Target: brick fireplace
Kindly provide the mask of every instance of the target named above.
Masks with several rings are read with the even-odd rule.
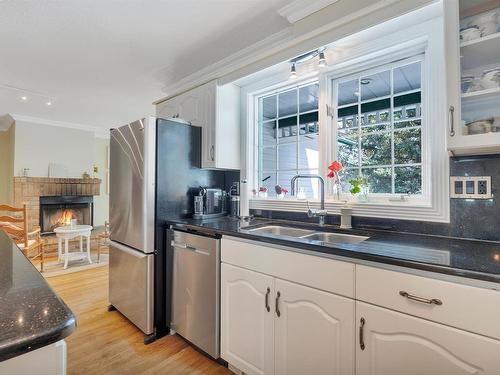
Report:
[[[31,230],[40,225],[40,197],[66,197],[66,198],[74,196],[85,197],[100,195],[100,188],[101,180],[96,178],[81,179],[79,178],[57,178],[35,177],[14,177],[14,206],[21,207],[23,203],[27,203],[29,223],[29,229]]]

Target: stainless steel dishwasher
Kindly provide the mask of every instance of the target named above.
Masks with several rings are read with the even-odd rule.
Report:
[[[172,295],[171,328],[186,339],[215,359],[220,357],[220,249],[220,239],[174,230],[170,234],[171,241],[169,249],[173,252]]]

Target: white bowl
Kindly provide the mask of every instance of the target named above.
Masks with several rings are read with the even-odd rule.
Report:
[[[476,26],[471,26],[466,28],[465,28],[460,31],[460,37],[462,41],[468,41],[476,39],[480,37],[481,37],[481,30]]]
[[[481,15],[476,18],[476,21],[481,30],[481,36],[486,36],[497,32],[498,22],[498,18],[499,14],[498,11],[492,11],[494,12],[485,13]]]
[[[468,135],[483,134],[488,133],[492,131],[493,118],[489,118],[491,119],[487,119],[479,120],[469,123],[465,124],[468,130]]]
[[[489,89],[493,88],[500,87],[500,68],[494,68],[496,69],[491,69],[483,71],[480,82],[482,87],[485,89]]]

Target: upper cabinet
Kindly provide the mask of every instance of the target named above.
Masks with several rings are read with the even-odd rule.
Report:
[[[156,109],[157,117],[166,118],[180,118],[202,128],[202,167],[216,169],[240,169],[240,89],[237,85],[229,84],[220,87],[215,80],[208,83],[166,100],[157,104]]]
[[[443,2],[445,22],[446,61],[448,90],[447,94],[449,114],[448,121],[448,147],[451,153],[456,155],[500,153],[500,2],[488,0],[448,0]]]

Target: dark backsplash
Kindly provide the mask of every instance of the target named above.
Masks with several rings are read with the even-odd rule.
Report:
[[[496,196],[500,189],[500,155],[486,155],[488,156],[465,157],[450,158],[450,176],[492,176],[492,192],[495,197],[491,200],[477,200],[473,201],[462,199],[450,199],[450,223],[439,223],[378,218],[358,217],[353,217],[352,223],[355,228],[379,229],[456,237],[474,239],[500,241],[500,204]],[[316,218],[309,219],[305,213],[274,211],[252,210],[253,215],[270,218],[317,222]],[[328,215],[327,224],[339,224],[341,218],[337,215]]]

